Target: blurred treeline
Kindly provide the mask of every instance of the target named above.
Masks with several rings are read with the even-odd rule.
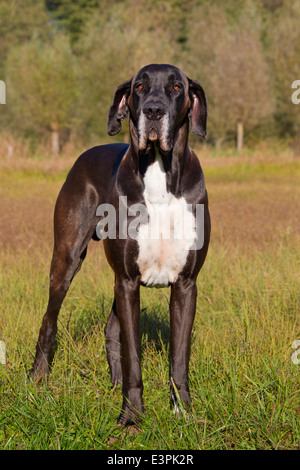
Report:
[[[299,149],[300,119],[300,107],[291,102],[292,82],[300,78],[300,0],[61,0],[55,1],[33,0],[0,0],[0,78],[6,82],[6,105],[0,105],[0,132],[26,139],[34,146],[43,141],[47,143],[54,154],[59,152],[67,142],[87,144],[107,141],[106,126],[107,113],[116,87],[147,63],[170,63],[179,67],[190,77],[201,82],[206,92],[209,104],[208,143],[219,147],[223,145],[236,145],[238,122],[240,131],[244,133],[246,146],[252,146],[263,140],[281,140]],[[119,139],[128,138],[125,126]]]

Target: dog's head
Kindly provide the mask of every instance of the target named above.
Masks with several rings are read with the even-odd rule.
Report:
[[[201,137],[206,138],[207,103],[204,91],[198,82],[190,79],[180,70],[174,66],[161,64],[152,64],[143,68],[131,79],[120,85],[115,92],[113,103],[109,111],[107,129],[109,135],[116,135],[121,129],[121,123],[130,113],[130,117],[137,130],[138,144],[139,150],[145,151],[152,142],[157,142],[162,151],[167,152],[173,148],[175,134],[186,120],[190,119],[192,131]]]

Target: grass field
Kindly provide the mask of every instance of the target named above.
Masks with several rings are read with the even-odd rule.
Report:
[[[191,413],[178,419],[174,415],[169,402],[169,355],[168,289],[142,289],[141,338],[141,359],[144,383],[144,398],[146,413],[139,432],[118,427],[116,421],[121,405],[121,389],[111,390],[105,348],[103,330],[113,297],[113,275],[106,263],[100,243],[92,242],[81,271],[75,278],[61,310],[56,349],[51,376],[47,383],[35,385],[26,378],[32,363],[38,332],[47,302],[49,269],[52,247],[52,217],[54,202],[70,165],[61,163],[58,169],[34,162],[25,168],[1,165],[0,220],[1,282],[0,338],[6,345],[6,364],[0,364],[0,449],[300,449],[300,365],[292,361],[292,343],[300,338],[300,161],[283,155],[267,159],[251,157],[210,158],[206,155],[202,165],[205,171],[212,221],[212,239],[206,263],[199,277],[197,312],[194,326],[190,367],[190,385],[193,404]]]

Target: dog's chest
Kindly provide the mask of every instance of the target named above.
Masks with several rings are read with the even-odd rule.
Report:
[[[185,265],[189,251],[196,237],[195,218],[183,197],[177,198],[167,191],[166,182],[166,176],[161,158],[157,157],[153,164],[148,167],[144,177],[145,190],[143,195],[145,200],[148,213],[148,223],[144,224],[140,226],[137,239],[139,248],[139,253],[137,261],[141,275],[141,280],[146,286],[153,287],[159,287],[166,286],[176,281],[178,275]]]

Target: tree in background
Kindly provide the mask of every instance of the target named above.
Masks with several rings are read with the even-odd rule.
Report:
[[[83,33],[86,23],[92,14],[95,13],[95,9],[101,4],[102,9],[109,4],[107,0],[84,0],[45,0],[44,2],[50,14],[51,23],[56,26],[57,31],[62,30],[69,33],[72,45],[78,40]]]
[[[296,152],[300,151],[300,106],[292,103],[291,96],[293,91],[291,87],[293,82],[300,79],[300,1],[291,1],[283,4],[282,7],[277,9],[272,22],[269,26],[268,35],[269,55],[274,74],[276,105],[275,115],[277,123],[277,130],[283,135],[287,135],[293,138],[293,145]]]
[[[50,30],[49,23],[49,18],[44,0],[26,0],[26,7],[23,0],[13,0],[9,1],[5,0],[0,0],[0,36],[1,40],[0,55],[0,73],[2,74],[4,70],[6,57],[10,49],[29,40],[33,37],[39,36],[46,40]]]
[[[203,18],[199,21],[191,20],[190,51],[199,74],[199,78],[203,83],[208,96],[209,108],[209,126],[213,138],[218,146],[236,129],[237,148],[241,151],[243,144],[244,127],[251,129],[270,116],[273,108],[272,89],[270,82],[270,73],[260,39],[260,30],[246,11],[241,12],[237,22],[229,24],[226,13],[222,7],[205,5],[197,10],[194,18]]]
[[[44,0],[27,0],[25,8],[23,0],[0,0],[0,80],[6,81],[6,61],[8,53],[12,48],[31,40],[34,37],[39,37],[45,41],[48,41],[48,35],[50,30],[49,25],[49,19]],[[8,100],[6,105],[0,108],[0,129],[7,132],[13,129],[14,133],[21,134],[22,130],[15,123],[10,125],[14,119],[14,115],[12,111],[10,97],[10,90],[7,89]]]
[[[81,134],[86,132],[91,136],[107,138],[106,124],[108,111],[111,104],[116,87],[121,83],[131,77],[143,66],[153,62],[172,62],[176,44],[173,45],[169,30],[165,28],[164,15],[167,16],[167,11],[161,10],[160,21],[157,21],[155,30],[153,30],[153,24],[147,20],[151,14],[151,4],[143,1],[138,3],[132,2],[132,6],[129,10],[123,2],[116,5],[109,15],[94,15],[86,25],[87,33],[76,46],[76,51],[79,57],[81,77],[80,107],[84,124],[76,131]],[[124,123],[123,128],[118,138],[123,139],[127,131],[126,123]]]
[[[37,133],[43,133],[47,131],[51,133],[51,149],[53,155],[57,155],[60,149],[59,138],[61,130],[70,128],[76,122],[78,91],[78,75],[76,62],[69,44],[69,39],[62,35],[56,34],[51,41],[45,42],[39,39],[34,39],[24,44],[11,50],[7,60],[7,89],[14,117],[14,124],[24,131],[32,129]]]
[[[299,63],[299,8],[300,0],[143,0],[29,0],[25,2],[0,0],[0,77],[7,85],[7,104],[0,108],[0,130],[31,137],[38,142],[51,131],[52,151],[56,154],[63,136],[70,135],[81,145],[101,142],[106,136],[107,113],[116,86],[146,64],[153,62],[167,62],[178,66],[189,76],[202,82],[207,95],[209,107],[209,142],[220,146],[222,142],[230,142],[238,135],[238,148],[242,147],[243,132],[257,136],[286,137],[300,135],[299,107],[291,103],[291,83],[300,78]],[[126,124],[118,138],[123,139],[126,133]]]

